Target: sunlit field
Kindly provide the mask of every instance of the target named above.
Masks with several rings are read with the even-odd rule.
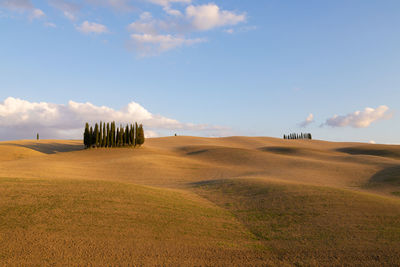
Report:
[[[400,173],[399,169],[400,151],[399,146],[370,145],[355,143],[336,143],[319,141],[240,137],[218,138],[171,137],[150,139],[140,148],[101,148],[84,150],[81,141],[64,141],[56,140],[0,142],[0,256],[2,265],[179,265],[183,266],[228,265],[330,266],[334,265],[393,266],[400,264]]]

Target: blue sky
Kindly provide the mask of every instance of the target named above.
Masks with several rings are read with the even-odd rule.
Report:
[[[204,136],[244,135],[281,137],[285,132],[310,132],[318,139],[338,141],[355,141],[385,143],[400,143],[400,103],[400,1],[339,0],[333,1],[254,1],[146,0],[92,0],[78,1],[50,0],[46,1],[14,0],[0,0],[0,129],[0,139],[29,138],[37,130],[46,138],[74,138],[80,134],[80,125],[85,120],[94,121],[100,118],[125,121],[130,119],[142,121],[152,135],[188,134]],[[82,104],[80,112],[69,101]],[[309,116],[309,122],[299,126]],[[68,127],[60,125],[64,120]]]

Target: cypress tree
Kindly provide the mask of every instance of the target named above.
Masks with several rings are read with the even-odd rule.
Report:
[[[138,145],[138,125],[136,121],[135,123],[135,142],[134,146]]]
[[[95,147],[98,147],[99,139],[99,127],[97,123],[96,122],[94,132],[94,137],[95,141],[94,143]]]
[[[91,147],[93,143],[93,130],[92,126],[90,126],[89,135],[89,147]]]
[[[134,146],[135,141],[134,128],[132,123],[130,126],[130,134],[131,142],[131,146]]]
[[[117,134],[118,130],[116,126],[116,124],[114,121],[114,145],[116,148],[118,139],[118,132]]]
[[[107,123],[107,129],[108,133],[107,138],[107,142],[108,146],[106,147],[111,147],[111,130],[110,125],[111,124]]]
[[[116,123],[114,121],[114,147],[118,146],[117,145],[116,142],[117,144],[117,135],[116,131],[117,131],[116,127]]]
[[[120,127],[120,133],[119,138],[120,146],[123,146],[124,145],[123,138],[123,128],[121,124]]]
[[[103,130],[102,123],[100,120],[99,136],[99,138],[98,147],[102,147],[103,134]]]
[[[117,128],[116,137],[116,146],[119,146],[119,128]]]
[[[106,131],[105,142],[105,147],[108,147],[109,145],[109,123],[107,123]]]
[[[137,141],[138,145],[142,145],[145,141],[144,130],[143,131],[143,126],[141,123],[140,126],[138,128],[138,139]]]
[[[130,144],[130,140],[129,127],[127,123],[125,130],[125,143],[128,147]]]
[[[123,126],[121,125],[122,140],[121,139],[122,146],[125,146],[126,143],[124,142],[126,141],[125,138],[125,131]]]
[[[87,123],[85,124],[84,139],[84,144],[87,149],[89,146],[89,133],[90,135],[89,131],[90,133],[89,128],[89,124]]]
[[[116,146],[114,145],[115,139],[115,131],[114,122],[111,122],[111,140],[110,144],[111,142],[111,147],[112,147]]]
[[[105,147],[106,136],[106,132],[105,121],[103,124],[103,132],[102,143],[102,147]]]

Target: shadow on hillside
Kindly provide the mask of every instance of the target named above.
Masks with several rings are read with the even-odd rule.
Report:
[[[84,146],[80,144],[69,144],[53,142],[54,143],[39,143],[41,142],[36,143],[32,142],[33,143],[21,144],[11,144],[20,147],[28,148],[42,153],[49,154],[53,154],[61,152],[69,152],[76,151],[84,149]]]
[[[289,155],[291,154],[295,154],[299,152],[299,149],[291,147],[283,147],[275,146],[271,147],[271,146],[269,147],[264,147],[258,148],[258,150],[263,151],[275,153],[280,154],[285,154]]]
[[[199,150],[190,152],[187,152],[187,155],[196,155],[205,153],[211,150],[209,149],[203,149]]]
[[[400,185],[400,165],[396,166],[394,166],[388,167],[378,172],[371,177],[369,181],[372,184],[381,184],[396,185]]]
[[[384,157],[388,157],[398,159],[400,158],[400,152],[399,150],[381,149],[376,149],[361,147],[347,147],[343,148],[340,148],[336,150],[336,151],[345,153],[353,155],[367,155]]]

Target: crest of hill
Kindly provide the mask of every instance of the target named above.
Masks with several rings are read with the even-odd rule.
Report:
[[[400,163],[398,158],[400,147],[395,145],[379,145],[373,144],[329,142],[316,140],[288,140],[266,137],[238,137],[208,138],[184,136],[175,137],[149,138],[142,147],[134,149],[130,148],[96,149],[83,150],[82,140],[43,140],[37,141],[27,140],[7,142],[0,142],[1,157],[0,166],[0,174],[4,177],[27,177],[33,174],[37,177],[96,179],[126,181],[146,185],[170,187],[183,187],[190,183],[207,179],[216,179],[238,177],[267,177],[280,180],[348,188],[357,188],[361,190],[377,190],[381,193],[386,192],[399,191],[396,187],[400,178],[397,167]],[[21,160],[25,168],[21,169]],[[41,157],[47,157],[44,162]]]
[[[134,262],[145,265],[276,266],[327,266],[331,265],[396,266],[400,264],[400,198],[392,192],[400,192],[400,160],[396,158],[399,147],[356,143],[340,143],[311,140],[286,140],[264,137],[242,137],[206,138],[179,136],[173,137],[147,139],[145,145],[139,148],[83,149],[82,140],[53,140],[0,142],[0,178],[0,191],[0,201],[3,207],[0,217],[0,231],[4,238],[0,242],[0,259],[7,265],[47,264],[82,265],[124,265]],[[15,150],[23,156],[15,156]]]

